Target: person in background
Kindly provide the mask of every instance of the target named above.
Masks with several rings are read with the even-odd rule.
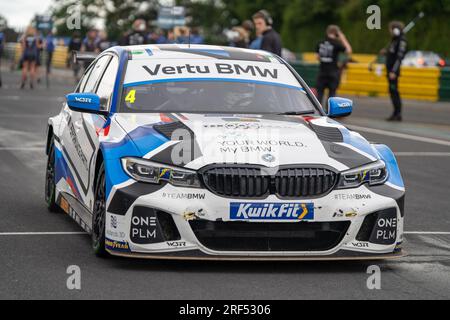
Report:
[[[263,37],[262,34],[259,29],[255,29],[255,36],[253,40],[251,40],[251,42],[249,46],[250,49],[256,50],[260,50],[262,45],[262,41]]]
[[[47,53],[46,68],[46,72],[48,76],[51,72],[51,67],[53,56],[55,49],[55,44],[54,42],[55,40],[52,32],[50,31],[47,35],[46,39],[45,40],[45,49]]]
[[[22,50],[22,74],[21,89],[23,89],[29,76],[30,82],[30,88],[33,89],[34,87],[34,82],[36,75],[36,66],[38,54],[40,43],[36,29],[29,25],[21,38],[20,42]]]
[[[133,30],[125,35],[125,36],[120,42],[121,45],[126,46],[139,45],[148,44],[149,39],[147,32],[147,25],[144,19],[138,19],[134,21],[133,26]]]
[[[200,33],[199,28],[195,27],[193,28],[192,28],[190,36],[191,37],[190,42],[192,44],[197,45],[195,44],[201,45],[199,44],[204,44],[205,41],[204,38]]]
[[[250,20],[245,20],[241,25],[246,31],[249,36],[249,44],[255,40],[255,28],[253,22]]]
[[[260,49],[273,53],[281,57],[282,51],[282,43],[280,35],[273,29],[273,20],[269,13],[265,10],[261,10],[253,15],[253,20],[257,34],[261,34],[262,36],[261,45]]]
[[[98,41],[98,30],[93,28],[88,31],[85,38],[82,43],[81,51],[84,52],[95,52],[97,47]]]
[[[37,83],[40,83],[41,81],[40,68],[42,64],[42,60],[44,49],[44,42],[41,36],[42,35],[38,33],[38,49],[37,54],[35,71]]]
[[[97,52],[98,38],[98,30],[94,28],[93,28],[88,31],[85,39],[84,39],[82,43],[81,52],[86,53],[95,53]],[[91,64],[87,60],[84,64],[84,69],[88,69],[86,68]]]
[[[388,49],[383,49],[380,53],[386,56],[386,68],[389,87],[389,91],[394,110],[393,115],[386,120],[388,121],[402,121],[402,100],[398,88],[398,84],[401,71],[401,65],[407,51],[407,41],[403,31],[404,27],[404,23],[397,21],[390,22],[389,28],[392,39]]]
[[[175,44],[176,42],[175,32],[173,30],[169,30],[167,33],[167,43],[170,44]]]
[[[103,30],[99,32],[99,39],[98,37],[96,52],[99,53],[100,53],[110,48],[111,47],[111,43],[108,39],[107,33]]]
[[[246,29],[242,28],[244,27],[233,27],[230,34],[231,39],[230,44],[230,46],[240,48],[248,48],[249,44],[249,35]]]
[[[5,40],[4,33],[0,31],[0,89],[2,86],[1,69],[1,63],[3,55],[4,48],[4,44]]]
[[[157,29],[157,32],[156,32],[158,36],[156,40],[156,43],[159,44],[165,44],[167,43],[167,39],[166,34],[163,29]]]
[[[72,68],[74,75],[75,80],[77,84],[80,79],[79,75],[80,67],[80,66],[78,62],[74,62],[74,52],[76,52],[81,51],[82,43],[82,39],[80,33],[76,30],[73,34],[72,38],[70,40],[68,47],[68,57],[67,66]]]
[[[150,33],[148,43],[151,44],[163,44],[167,43],[167,39],[164,34],[164,31],[160,29],[157,29]]]
[[[187,28],[182,27],[180,28],[179,29],[179,35],[176,40],[176,43],[181,44],[188,44],[190,40],[189,39],[189,32]]]
[[[341,73],[338,64],[339,54],[344,52],[348,55],[352,55],[352,48],[346,37],[337,25],[329,25],[326,31],[326,39],[319,43],[316,50],[320,64],[320,67],[317,82],[317,98],[322,105],[325,88],[329,90],[329,97],[335,97],[340,83],[340,77]]]

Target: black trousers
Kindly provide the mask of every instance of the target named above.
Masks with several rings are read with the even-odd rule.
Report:
[[[317,98],[322,105],[324,94],[325,89],[329,89],[329,97],[334,97],[336,96],[336,92],[339,86],[340,82],[340,76],[339,72],[334,72],[330,73],[321,73],[318,75],[317,84]]]
[[[394,116],[398,116],[401,115],[402,111],[402,103],[399,91],[398,90],[398,86],[399,76],[398,76],[394,79],[396,80],[391,80],[388,76],[389,87],[389,91],[391,99],[394,109]]]
[[[51,73],[51,69],[53,56],[53,52],[47,52],[47,53],[46,70],[49,75]]]

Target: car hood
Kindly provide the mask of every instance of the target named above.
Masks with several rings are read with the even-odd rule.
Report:
[[[265,115],[184,114],[117,114],[114,119],[126,132],[144,157],[153,161],[197,170],[211,164],[249,164],[269,167],[305,165],[326,166],[342,171],[372,162],[379,158],[375,149],[360,135],[350,131],[340,124],[326,117],[312,117]]]

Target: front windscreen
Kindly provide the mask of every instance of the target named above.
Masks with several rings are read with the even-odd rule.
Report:
[[[167,81],[125,87],[122,97],[122,105],[121,112],[133,112],[140,113],[163,112],[220,113],[297,113],[317,112],[302,88],[250,81],[206,80],[197,80],[192,79],[184,81]]]
[[[279,62],[243,61],[212,59],[155,59],[151,58],[128,61],[124,83],[124,88],[121,100],[121,112],[147,113],[170,112],[193,113],[252,113],[256,114],[269,113],[318,113],[304,89],[294,75],[287,66]]]

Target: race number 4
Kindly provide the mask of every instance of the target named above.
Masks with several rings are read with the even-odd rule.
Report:
[[[125,99],[125,101],[131,104],[134,104],[136,99],[136,90],[130,90],[130,91],[127,95]]]

